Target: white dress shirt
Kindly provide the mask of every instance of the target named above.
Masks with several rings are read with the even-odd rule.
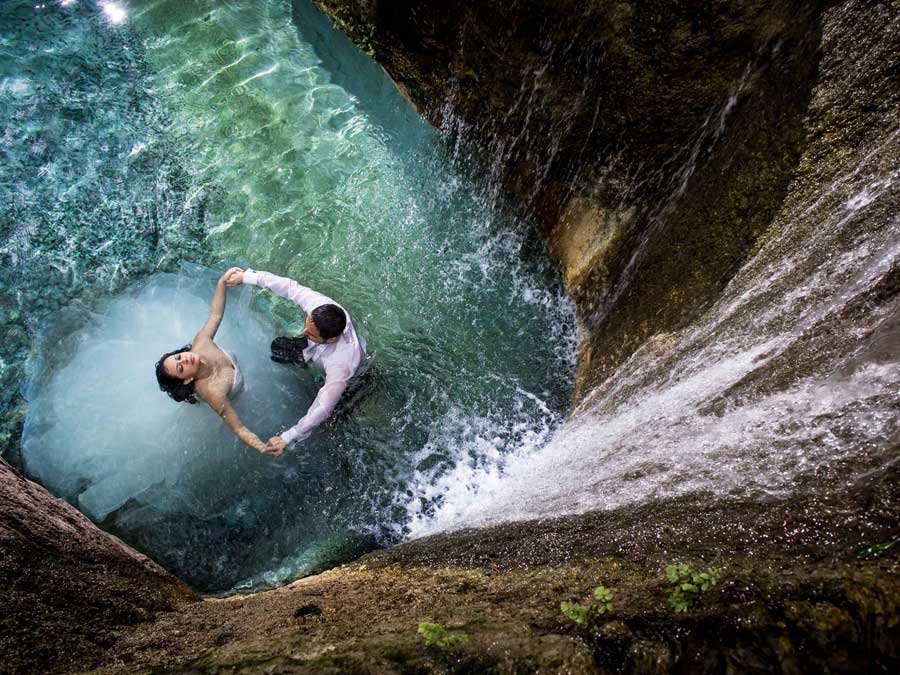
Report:
[[[342,307],[348,321],[343,332],[334,343],[318,344],[309,339],[309,345],[303,352],[304,359],[325,374],[325,383],[304,416],[291,428],[279,435],[288,444],[308,438],[314,428],[328,419],[350,381],[357,373],[362,371],[367,362],[365,342],[357,335],[348,312]],[[246,269],[243,276],[243,283],[265,288],[295,303],[308,314],[321,305],[328,304],[340,305],[324,295],[301,285],[295,281],[266,272]]]

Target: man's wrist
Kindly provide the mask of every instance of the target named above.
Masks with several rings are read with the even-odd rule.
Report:
[[[248,268],[243,273],[242,284],[258,285],[259,272],[258,272]]]

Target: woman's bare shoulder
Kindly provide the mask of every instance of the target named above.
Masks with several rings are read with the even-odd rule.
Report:
[[[211,347],[215,347],[215,343],[209,336],[205,335],[201,332],[194,336],[192,343],[192,349],[196,351],[203,348],[213,346]]]
[[[196,383],[195,390],[196,394],[216,411],[221,413],[221,409],[228,401],[230,389],[225,383],[218,380],[218,378],[210,378]]]

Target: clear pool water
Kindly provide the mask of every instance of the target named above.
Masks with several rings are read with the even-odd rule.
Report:
[[[10,2],[2,4],[0,98],[3,126],[3,266],[0,295],[4,315],[3,376],[5,410],[21,408],[15,393],[27,381],[28,415],[21,443],[24,467],[47,485],[201,590],[213,592],[278,583],[406,535],[410,522],[428,517],[442,503],[442,478],[462,467],[497,466],[510,451],[540,446],[564,416],[574,373],[574,312],[531,232],[476,175],[477,168],[459,163],[373,64],[306,2]],[[330,295],[347,307],[376,357],[370,381],[347,410],[278,461],[263,457],[240,445],[205,406],[176,405],[158,391],[151,370],[158,351],[185,343],[202,323],[215,274],[234,262],[287,275]],[[301,416],[318,386],[306,372],[268,362],[268,338],[300,327],[304,317],[287,304],[245,287],[232,293],[220,344],[235,351],[251,386],[237,405],[243,420],[265,438]]]

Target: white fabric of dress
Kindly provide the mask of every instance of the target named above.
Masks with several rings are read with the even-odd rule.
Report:
[[[236,396],[243,389],[243,377],[237,360],[234,354],[226,350],[222,349],[223,352],[231,363],[234,369],[233,380],[231,389],[229,393],[230,398]]]
[[[308,438],[317,426],[328,419],[354,375],[362,373],[367,364],[365,343],[357,334],[349,314],[345,309],[328,297],[302,285],[293,280],[266,272],[246,269],[243,276],[243,283],[265,288],[295,303],[308,314],[321,305],[334,304],[343,310],[347,319],[346,327],[336,342],[320,344],[309,341],[309,345],[303,352],[304,359],[325,374],[325,383],[304,416],[291,428],[280,434],[281,438],[288,444]]]

